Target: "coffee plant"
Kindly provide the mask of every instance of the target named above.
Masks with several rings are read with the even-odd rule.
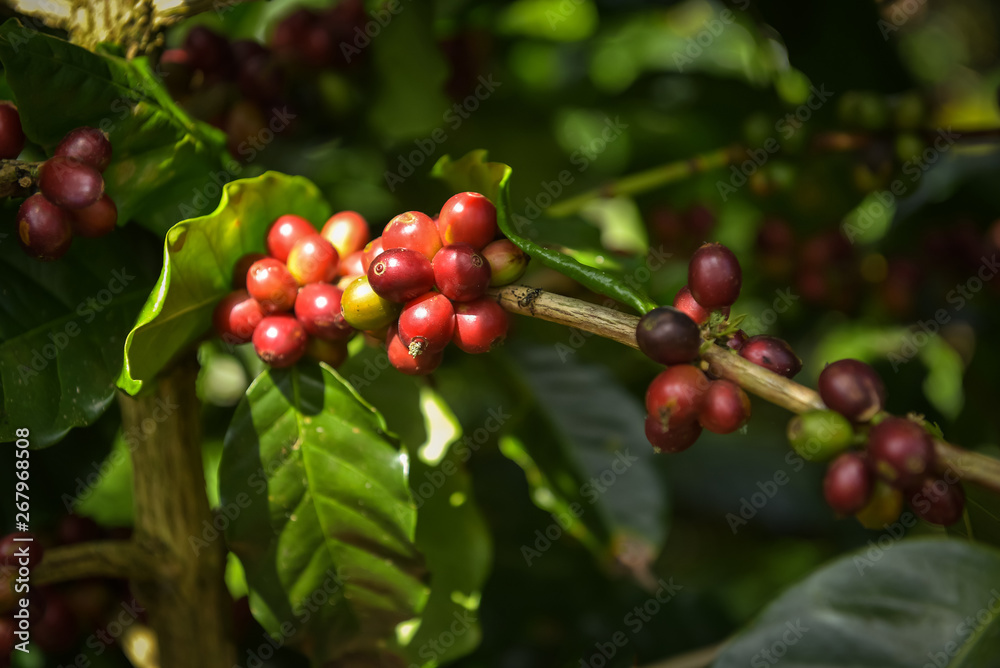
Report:
[[[1000,655],[1000,434],[994,334],[1000,326],[1000,151],[1000,12],[987,2],[848,2],[536,0],[422,3],[399,0],[153,0],[144,3],[7,0],[0,29],[0,197],[8,227],[0,232],[0,667],[163,668],[709,667],[994,668]]]

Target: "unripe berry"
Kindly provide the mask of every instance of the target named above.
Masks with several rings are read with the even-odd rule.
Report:
[[[702,426],[697,422],[688,422],[672,428],[665,427],[662,421],[653,415],[648,415],[645,422],[645,433],[648,441],[658,453],[676,453],[685,450],[695,443],[702,432]]]
[[[270,314],[289,310],[293,307],[299,287],[297,282],[284,263],[271,257],[259,260],[252,265],[247,274],[247,290],[260,304],[265,314]]]
[[[408,348],[399,337],[395,326],[391,326],[387,334],[386,345],[388,359],[394,368],[407,375],[427,375],[436,369],[440,364],[443,358],[443,351],[425,353],[415,356],[411,355]]]
[[[933,468],[935,456],[933,440],[923,427],[907,419],[891,416],[886,418],[873,427],[869,433],[868,450],[877,474],[888,483],[896,487],[904,488],[918,484]]]
[[[86,238],[98,238],[107,235],[116,228],[118,214],[116,205],[106,192],[97,202],[87,207],[69,211],[72,228],[75,235]]]
[[[0,538],[0,567],[16,567],[25,566],[32,571],[42,559],[44,551],[41,543],[35,535],[25,532],[16,532]],[[22,558],[17,554],[21,548],[27,548],[28,553],[25,564],[20,563]],[[34,539],[28,541],[22,539]]]
[[[802,363],[786,341],[778,338],[764,335],[758,335],[749,338],[739,351],[740,356],[761,367],[788,378],[794,377],[802,368]]]
[[[529,256],[512,242],[508,239],[499,239],[488,244],[482,249],[481,254],[490,266],[491,274],[489,285],[496,287],[510,284],[519,279],[525,273],[529,260]]]
[[[80,127],[69,132],[55,149],[54,155],[72,158],[89,165],[100,172],[104,171],[110,163],[112,156],[112,146],[105,133],[94,127]]]
[[[472,246],[463,243],[445,246],[435,255],[432,262],[434,282],[438,289],[452,301],[461,302],[473,301],[483,296],[489,285],[491,274],[490,266],[486,261]]]
[[[434,286],[435,278],[431,262],[422,254],[414,250],[402,248],[393,248],[382,253],[372,262],[367,271],[367,277],[372,289],[380,296],[393,302],[404,303],[426,293]]]
[[[818,389],[823,402],[829,407],[855,422],[866,422],[883,409],[885,404],[885,386],[876,371],[869,365],[854,359],[842,359],[826,366],[819,376]]]
[[[751,404],[749,398],[742,388],[730,381],[722,379],[711,382],[702,400],[698,415],[698,421],[705,429],[718,434],[726,434],[731,433],[744,426],[751,416]]]
[[[398,316],[401,306],[381,297],[372,289],[366,276],[356,278],[345,290],[341,298],[341,309],[347,323],[356,329],[364,331],[377,330],[385,327],[394,322]]]
[[[958,522],[962,517],[965,505],[965,496],[963,488],[957,479],[952,485],[942,479],[928,476],[919,483],[907,489],[903,494],[916,515],[927,522],[943,526],[947,526]]]
[[[696,302],[708,310],[725,308],[732,305],[739,296],[742,282],[741,268],[735,255],[726,247],[717,243],[710,243],[702,246],[694,253],[689,263],[688,274],[688,286]]]
[[[59,259],[67,252],[72,241],[72,226],[67,212],[49,201],[39,192],[25,199],[18,210],[17,219],[18,240],[23,250],[30,256],[39,260],[48,261]]]
[[[851,444],[853,437],[853,429],[848,420],[835,411],[825,410],[816,410],[793,417],[788,423],[787,436],[794,451],[808,461],[826,461],[847,449]]]
[[[252,338],[256,328],[263,318],[265,314],[259,302],[251,297],[246,290],[236,290],[225,297],[216,307],[213,314],[213,324],[216,332],[223,341],[231,346],[249,342]]]
[[[293,245],[302,238],[311,235],[316,234],[316,230],[308,220],[293,214],[286,214],[279,217],[270,227],[266,236],[266,247],[269,255],[281,262],[287,261],[289,253]]]
[[[23,150],[25,143],[25,137],[22,127],[18,110],[16,106],[9,102],[0,102],[0,159],[16,159]]]
[[[345,362],[349,355],[349,353],[346,341],[341,341],[327,340],[316,338],[310,338],[306,350],[306,354],[317,361],[325,363],[336,369]]]
[[[293,316],[286,314],[264,317],[258,325],[254,332],[252,339],[255,350],[262,361],[274,368],[285,368],[293,365],[300,360],[306,350],[308,342],[308,336],[300,323]]]
[[[645,314],[640,320],[636,329],[636,337],[640,350],[651,359],[659,363],[669,365],[689,362],[696,358],[702,341],[698,327],[692,319],[677,309],[669,306],[661,306]]]
[[[56,156],[44,162],[39,170],[38,184],[43,195],[55,205],[68,209],[82,209],[98,202],[104,193],[104,183],[100,173],[91,166],[71,158]]]
[[[876,479],[872,488],[872,492],[866,506],[855,514],[856,519],[867,529],[878,530],[884,530],[886,526],[899,518],[903,505],[903,495],[901,491],[890,486],[880,480]]]
[[[370,233],[368,225],[364,217],[357,212],[348,210],[336,213],[328,219],[323,228],[321,234],[326,239],[336,248],[340,257],[343,258],[355,252],[362,251],[370,239]]]
[[[290,249],[287,261],[288,270],[299,285],[331,281],[336,278],[339,259],[337,251],[328,241],[318,234],[312,234],[300,238]]]
[[[463,192],[455,195],[448,200],[441,209],[437,223],[441,241],[444,245],[463,243],[468,244],[476,250],[481,250],[494,239],[498,231],[496,207],[486,196],[473,192]]]
[[[442,351],[452,339],[455,329],[455,311],[451,301],[444,294],[429,292],[407,303],[401,312],[398,321],[398,335],[402,342],[407,345],[411,355]]]
[[[659,420],[667,431],[696,421],[706,392],[710,382],[703,372],[694,366],[683,363],[670,367],[659,373],[649,385],[645,398],[645,406],[649,415]]]
[[[296,317],[308,334],[319,339],[348,341],[357,331],[347,323],[341,311],[341,304],[343,293],[338,287],[325,283],[314,283],[302,287],[299,291],[294,307]]]
[[[473,354],[486,353],[504,342],[509,326],[508,314],[494,301],[486,297],[473,301],[454,304],[456,318],[453,340],[457,347],[467,353]]]
[[[256,262],[267,257],[267,255],[260,253],[247,253],[240,257],[234,266],[232,278],[232,289],[245,289],[246,285],[247,277],[250,267]]]
[[[384,249],[404,248],[416,251],[423,254],[430,261],[442,246],[436,225],[432,219],[425,214],[415,211],[411,211],[396,216],[387,224],[382,234],[382,241]]]
[[[824,478],[823,487],[824,497],[829,506],[838,514],[847,515],[858,513],[870,502],[874,481],[874,477],[864,457],[860,453],[848,452],[842,454],[829,464]]]

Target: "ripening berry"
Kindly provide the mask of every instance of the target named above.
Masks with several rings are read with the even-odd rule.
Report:
[[[381,297],[371,288],[367,276],[361,276],[356,279],[345,288],[341,300],[341,309],[347,323],[356,329],[364,331],[379,330],[395,322],[401,308],[398,304]]]
[[[467,353],[473,354],[486,353],[503,343],[507,334],[509,323],[506,311],[491,299],[485,297],[474,301],[455,303],[455,331],[452,339],[458,348]]]
[[[498,232],[496,208],[488,198],[476,192],[465,192],[454,195],[443,206],[438,217],[437,226],[442,244],[447,245],[461,243],[468,244],[478,251],[482,249],[494,239]]]
[[[721,244],[710,243],[702,246],[694,253],[689,263],[688,274],[688,286],[696,302],[708,310],[720,309],[731,306],[739,296],[742,282],[742,274],[738,260],[731,250]]]
[[[43,195],[55,205],[68,209],[80,209],[91,206],[99,201],[104,193],[104,182],[102,176],[95,168],[72,158],[57,156],[44,162],[39,170],[38,184]]]
[[[636,329],[636,337],[639,348],[649,358],[659,363],[668,365],[690,362],[697,357],[702,340],[698,326],[692,319],[676,308],[668,306],[661,306],[650,311],[641,318]]]
[[[705,429],[718,434],[726,434],[734,432],[744,426],[751,416],[751,405],[749,397],[744,390],[734,383],[728,380],[723,379],[711,382],[703,397],[698,413],[698,421]]]
[[[55,149],[54,155],[72,158],[89,165],[100,172],[104,171],[110,163],[112,156],[112,146],[105,133],[94,127],[80,127],[69,132]]]
[[[247,275],[247,290],[260,304],[265,314],[271,314],[292,309],[298,292],[299,285],[284,263],[271,256],[257,261],[249,269]]]
[[[434,257],[432,263],[434,282],[439,291],[456,303],[477,300],[485,294],[490,282],[491,274],[490,264],[472,246],[463,243],[444,246]]]
[[[856,519],[867,529],[878,530],[884,530],[886,526],[898,519],[903,508],[903,495],[901,491],[876,478],[867,505],[855,514]]]
[[[696,421],[706,392],[710,382],[703,372],[697,367],[687,364],[680,364],[666,368],[656,376],[650,384],[645,395],[645,406],[649,415],[661,421],[666,430]]]
[[[19,208],[17,215],[18,240],[23,250],[31,257],[45,261],[60,259],[68,250],[73,238],[71,222],[68,212],[47,200],[41,193],[36,193],[25,200]]]
[[[932,438],[923,427],[907,419],[889,416],[870,429],[869,436],[868,450],[878,476],[895,487],[906,488],[920,483],[925,476],[932,471],[935,458],[935,452]]]
[[[310,337],[306,350],[306,354],[317,361],[325,363],[336,369],[347,360],[349,353],[346,341],[325,340],[320,338]]]
[[[757,365],[788,378],[794,377],[802,368],[802,363],[786,341],[778,338],[764,335],[758,335],[749,338],[744,344],[739,351],[740,356]]]
[[[499,239],[486,245],[480,253],[490,266],[491,273],[490,286],[496,287],[510,284],[517,280],[525,273],[530,257],[509,239]]]
[[[392,248],[377,256],[367,270],[367,277],[372,289],[381,297],[397,303],[404,303],[427,292],[434,286],[435,278],[431,262],[422,254],[414,250],[403,248]]]
[[[410,211],[396,216],[387,224],[382,234],[382,241],[384,249],[406,248],[423,254],[428,260],[432,259],[442,245],[436,225],[432,219],[425,214],[415,211]]]
[[[286,214],[279,217],[270,227],[266,236],[266,247],[269,255],[281,262],[287,261],[289,253],[293,245],[302,238],[311,235],[316,234],[316,230],[309,221],[302,217],[292,214]]]
[[[826,461],[847,449],[853,440],[853,429],[847,419],[837,412],[828,410],[816,410],[793,417],[788,423],[787,436],[795,452],[808,461]]]
[[[364,217],[357,212],[348,210],[336,213],[329,218],[322,229],[321,235],[330,242],[336,249],[340,257],[344,258],[353,253],[363,250],[365,246],[370,240],[370,233],[368,224]]]
[[[290,249],[287,260],[288,270],[299,285],[332,281],[336,278],[339,259],[337,251],[328,241],[318,234],[310,234],[299,239]]]
[[[818,389],[823,402],[829,407],[855,422],[867,422],[885,407],[885,386],[876,371],[869,365],[855,359],[843,359],[827,365],[819,376]]]
[[[848,452],[842,454],[829,464],[824,478],[823,487],[824,497],[830,507],[839,514],[846,515],[858,513],[869,503],[874,483],[874,477],[863,454]]]
[[[252,339],[255,350],[262,361],[274,368],[284,368],[294,365],[305,353],[309,338],[302,326],[296,318],[288,314],[280,314],[263,318],[255,330]]]
[[[236,290],[221,300],[216,307],[213,314],[213,324],[216,332],[223,341],[231,346],[246,343],[250,341],[257,326],[266,315],[259,302],[250,296],[246,290]]]

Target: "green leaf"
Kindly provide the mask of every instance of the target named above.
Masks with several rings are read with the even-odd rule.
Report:
[[[958,540],[910,540],[883,544],[882,540],[815,573],[777,599],[743,632],[728,643],[713,668],[728,668],[773,664],[779,657],[782,668],[850,667],[911,668],[930,664],[942,668],[993,666],[1000,649],[1000,552]]]
[[[293,644],[310,646],[318,664],[348,652],[374,649],[393,638],[397,624],[417,616],[427,600],[422,559],[414,543],[417,515],[407,484],[408,459],[386,435],[384,419],[337,374],[325,366],[303,364],[288,370],[271,370],[258,377],[237,409],[225,439],[220,475],[221,504],[242,509],[225,530],[228,543],[243,565],[251,592],[251,610],[269,633]]]
[[[189,117],[173,101],[144,58],[130,60],[87,50],[47,34],[30,32],[14,18],[0,26],[0,57],[20,110],[25,134],[34,142],[50,149],[69,131],[83,125],[97,127],[108,133],[113,147],[113,161],[104,174],[107,191],[118,205],[120,222],[135,219],[160,235],[177,220],[207,212],[220,193],[221,183],[232,180],[243,168],[226,154],[224,133]]]
[[[946,418],[955,420],[961,412],[964,402],[963,380],[964,366],[961,356],[947,341],[936,335],[928,338],[927,344],[920,349],[919,355],[920,359],[928,369],[928,373],[922,385],[925,396]]]
[[[164,367],[171,358],[194,343],[209,331],[213,309],[220,299],[230,292],[232,271],[239,258],[247,252],[263,252],[266,230],[281,214],[299,214],[319,226],[330,216],[331,210],[316,187],[304,178],[269,172],[255,178],[239,180],[226,185],[218,209],[209,215],[181,222],[170,229],[166,236],[162,273],[125,344],[125,365],[118,383],[124,391],[135,394]]]

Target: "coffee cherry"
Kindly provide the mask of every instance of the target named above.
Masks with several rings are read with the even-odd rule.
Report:
[[[55,260],[65,255],[72,241],[72,228],[68,213],[63,209],[50,202],[40,193],[36,193],[25,200],[20,206],[17,216],[19,242],[23,250],[31,257],[45,261]]]
[[[660,453],[676,453],[685,450],[695,443],[702,432],[702,426],[697,422],[687,422],[675,427],[666,428],[661,420],[650,414],[645,420],[645,432],[647,439],[656,451]]]
[[[361,276],[356,279],[345,289],[341,299],[341,309],[347,323],[356,329],[364,331],[377,330],[387,326],[395,321],[401,309],[400,305],[381,297],[371,288],[367,276]]]
[[[865,508],[871,497],[874,481],[874,477],[864,457],[860,453],[848,452],[842,454],[829,464],[823,481],[823,491],[826,502],[837,514],[846,515],[854,514]]]
[[[26,532],[16,532],[0,538],[0,566],[18,567],[25,566],[30,570],[34,569],[42,559],[44,551],[42,545],[35,536]],[[19,556],[19,552],[24,549],[28,552],[26,557]],[[20,540],[28,538],[34,539],[30,541]],[[20,563],[23,558],[27,563]]]
[[[945,480],[934,477],[926,477],[918,484],[907,489],[904,494],[911,508],[918,517],[930,523],[945,526],[958,522],[962,517],[965,505],[965,496],[964,491],[960,483],[949,484]]]
[[[369,242],[364,248],[362,252],[362,274],[366,273],[371,264],[377,256],[384,252],[385,248],[381,236]]]
[[[323,283],[314,283],[305,286],[300,289],[294,305],[295,315],[307,333],[314,337],[327,340],[348,341],[357,331],[347,323],[341,311],[343,291],[334,285]]]
[[[367,277],[372,289],[380,296],[391,301],[402,303],[415,298],[427,292],[434,286],[435,277],[431,262],[419,252],[404,248],[393,248],[382,253],[372,262],[367,271]]]
[[[278,218],[269,229],[266,238],[266,245],[269,255],[281,262],[287,261],[290,250],[295,243],[302,238],[311,235],[316,234],[316,230],[308,220],[293,214],[285,214]]]
[[[68,605],[63,594],[55,590],[47,590],[45,594],[44,611],[39,618],[33,621],[31,638],[44,653],[57,654],[67,652],[75,646],[79,638],[79,629],[78,622]]]
[[[710,382],[703,372],[695,366],[687,364],[679,364],[670,367],[659,373],[650,384],[645,395],[645,404],[648,415],[662,422],[665,432],[696,421]]]
[[[16,642],[16,635],[15,637],[16,625],[15,620],[9,616],[2,616],[0,619],[0,662],[8,661],[14,649]]]
[[[525,273],[529,260],[528,255],[508,239],[500,239],[487,244],[480,253],[487,262],[491,269],[490,286],[501,286],[510,284],[517,280]]]
[[[880,480],[876,479],[872,488],[872,492],[866,506],[855,514],[856,519],[867,529],[878,530],[884,530],[886,526],[899,518],[903,505],[903,495],[901,491],[890,486]]]
[[[341,211],[330,217],[322,228],[321,235],[335,247],[340,257],[345,257],[357,251],[362,251],[370,239],[370,233],[368,225],[364,217],[355,211]]]
[[[494,301],[485,297],[474,301],[455,303],[455,331],[452,339],[458,348],[467,353],[473,354],[486,353],[500,345],[505,340],[509,325],[507,313]]]
[[[103,536],[103,530],[93,518],[72,514],[61,516],[55,531],[57,544],[64,545],[72,545],[97,540]]]
[[[68,209],[82,209],[98,202],[104,192],[104,183],[100,173],[91,166],[68,157],[56,156],[44,162],[39,171],[38,184],[43,195],[55,205]]]
[[[26,140],[21,124],[19,113],[16,106],[9,102],[0,102],[0,159],[16,159],[22,151]]]
[[[444,295],[439,293],[429,292],[407,303],[400,314],[397,327],[400,340],[407,345],[411,355],[416,355],[443,350],[451,340],[455,331],[455,309],[450,300]]]
[[[229,294],[216,306],[213,316],[213,324],[216,332],[227,344],[234,345],[246,343],[250,341],[258,324],[264,318],[265,314],[259,302],[251,297],[246,290],[238,290]]]
[[[498,232],[496,208],[488,198],[476,192],[463,192],[455,195],[448,200],[441,209],[437,223],[441,241],[446,245],[461,243],[468,244],[478,251],[482,249],[494,239]]]
[[[112,146],[106,135],[99,129],[91,127],[81,127],[69,132],[55,149],[54,155],[72,158],[92,167],[100,172],[104,171],[110,163],[112,156]]]
[[[673,306],[686,315],[697,324],[701,324],[706,323],[710,315],[710,311],[701,306],[693,297],[688,287],[684,286],[678,292],[673,301]]]
[[[354,278],[366,274],[366,270],[363,264],[363,251],[357,251],[341,259],[341,261],[338,267],[338,274],[343,277],[349,277]]]
[[[711,382],[704,395],[698,414],[698,421],[705,429],[718,434],[726,434],[731,433],[744,426],[751,416],[751,404],[749,398],[742,388],[730,381],[722,379]]]
[[[407,375],[427,375],[436,369],[443,359],[443,351],[422,353],[416,356],[411,355],[408,347],[399,337],[395,326],[391,326],[387,334],[386,345],[388,359],[394,368]]]
[[[254,332],[252,339],[255,350],[260,359],[273,368],[284,368],[294,365],[304,355],[308,342],[308,337],[302,325],[293,316],[286,314],[267,316],[261,320]]]
[[[423,254],[430,261],[442,246],[436,225],[432,219],[423,213],[415,211],[411,211],[396,216],[387,224],[382,234],[383,247],[387,249],[404,248],[416,251]]]
[[[692,295],[697,303],[710,310],[731,306],[739,296],[742,280],[741,268],[735,255],[726,247],[717,243],[710,243],[702,246],[695,252],[690,261],[688,271],[688,285]]]
[[[287,261],[287,268],[299,285],[331,281],[336,278],[339,259],[337,251],[328,241],[318,234],[312,234],[299,239],[290,249]]]
[[[193,67],[200,70],[211,79],[230,79],[236,72],[236,67],[229,41],[223,36],[203,26],[194,26],[187,34],[184,41],[184,48],[190,57],[190,62]]]
[[[761,367],[788,378],[794,377],[802,368],[802,362],[795,354],[788,343],[779,338],[763,335],[758,335],[749,338],[739,351],[740,356]]]
[[[306,354],[317,361],[325,363],[334,368],[338,368],[347,360],[349,353],[346,341],[342,341],[326,340],[318,338],[310,338],[306,350]]]
[[[853,440],[853,430],[851,424],[838,412],[827,410],[816,410],[793,417],[788,423],[787,436],[790,443],[795,452],[808,461],[826,461],[848,448]]]
[[[106,192],[97,202],[85,208],[69,211],[71,223],[74,234],[86,238],[99,238],[111,233],[116,227],[118,214],[116,205]]]
[[[439,290],[450,299],[457,302],[471,301],[482,297],[488,288],[491,276],[490,264],[470,245],[462,243],[445,246],[434,256],[432,264],[433,268],[434,282]]]
[[[869,436],[868,450],[878,476],[895,487],[904,488],[919,484],[922,480],[933,468],[935,456],[933,440],[923,427],[907,419],[889,416],[870,429]]]
[[[256,262],[267,257],[267,255],[260,253],[247,253],[240,257],[234,266],[232,278],[232,287],[235,289],[246,289],[247,275],[251,266]]]
[[[827,406],[855,422],[866,422],[885,407],[885,386],[876,371],[869,365],[854,359],[842,359],[826,366],[819,376],[818,387],[821,398]]]
[[[692,319],[677,309],[669,306],[661,306],[649,312],[642,317],[636,329],[636,337],[640,349],[647,357],[661,364],[677,364],[689,362],[696,358],[702,341],[698,327]]]
[[[285,264],[275,258],[271,257],[259,260],[252,265],[247,274],[247,290],[260,304],[265,314],[270,314],[290,310],[295,302],[299,286]]]
[[[739,352],[745,344],[750,338],[743,330],[736,330],[736,331],[727,336],[723,341],[725,346],[735,351]]]
[[[5,615],[13,611],[18,605],[21,595],[14,591],[15,582],[18,577],[18,569],[13,567],[0,567],[0,615]]]

